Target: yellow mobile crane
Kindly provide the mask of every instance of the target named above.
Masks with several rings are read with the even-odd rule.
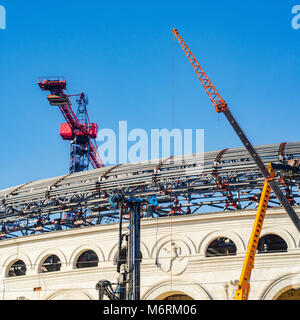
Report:
[[[235,300],[247,300],[249,295],[250,287],[250,279],[252,270],[254,267],[254,261],[257,248],[265,216],[270,196],[271,189],[268,183],[270,180],[275,178],[275,173],[273,167],[271,163],[269,163],[268,167],[271,177],[266,179],[262,191],[260,200],[255,219],[246,254],[240,278],[237,289],[235,293]]]
[[[250,277],[254,264],[254,259],[266,211],[270,195],[272,189],[281,204],[285,209],[298,231],[300,232],[300,221],[296,213],[275,180],[275,173],[274,169],[278,169],[280,165],[270,164],[267,168],[252,145],[235,119],[229,109],[227,104],[221,96],[200,65],[180,35],[177,29],[173,28],[172,32],[180,44],[193,67],[206,92],[214,106],[217,113],[223,113],[247,150],[255,162],[265,178],[265,181],[260,200],[253,229],[250,239],[245,259],[244,264],[235,297],[236,300],[247,300],[249,294],[250,284]]]
[[[269,182],[274,180],[276,175],[274,170],[277,169],[283,172],[290,172],[291,176],[298,173],[299,175],[299,167],[297,166],[293,167],[289,165],[286,165],[271,163],[268,164],[268,169],[271,176],[270,178],[266,178],[264,184],[261,195],[252,231],[248,245],[244,262],[237,289],[235,293],[235,300],[247,300],[249,295],[250,287],[250,281],[252,269],[254,268],[254,261],[257,248],[259,241],[268,204],[270,198],[271,190]]]

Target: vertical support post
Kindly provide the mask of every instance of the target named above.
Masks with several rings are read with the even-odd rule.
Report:
[[[134,265],[133,274],[133,282],[134,296],[134,300],[140,300],[140,203],[135,203],[134,208],[134,220],[133,237],[134,241],[133,246],[133,261]]]
[[[118,254],[118,259],[117,272],[120,273],[120,267],[119,263],[121,259],[122,239],[123,241],[122,226],[122,205],[119,209],[119,237]]]
[[[127,299],[125,300],[132,300],[132,254],[133,241],[132,237],[133,219],[133,209],[131,206],[130,210],[129,225],[129,233],[127,239],[127,260],[128,272],[126,282]]]
[[[128,300],[140,300],[140,204],[138,201],[134,201],[131,206],[130,222],[129,229],[130,229],[129,234],[128,248],[127,252],[128,256],[129,279],[128,280]]]
[[[123,208],[122,203],[119,209],[119,244],[118,251],[117,271],[119,274],[119,300],[126,300],[126,273],[121,272],[121,263],[122,255],[121,257],[122,249],[123,235],[122,230]],[[127,243],[127,239],[126,237],[126,241]]]

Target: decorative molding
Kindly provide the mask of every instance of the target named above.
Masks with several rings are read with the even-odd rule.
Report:
[[[300,268],[298,267],[298,271],[293,273],[292,272],[281,276],[270,282],[266,285],[262,291],[262,293],[258,294],[258,299],[265,300],[275,300],[283,293],[289,290],[290,289],[299,289],[300,287]]]
[[[235,293],[238,287],[238,280],[230,280],[230,281],[223,284],[223,288],[225,299],[226,300],[234,300],[235,298]]]
[[[189,255],[195,255],[196,253],[196,247],[194,243],[188,236],[180,234],[176,232],[177,233],[171,234],[173,235],[168,234],[163,236],[159,238],[153,247],[151,251],[151,257],[153,258],[157,258],[157,253],[160,247],[166,243],[170,241],[176,241],[174,240],[181,241],[187,246],[187,247],[189,251]]]
[[[184,272],[188,266],[191,251],[186,242],[181,240],[175,239],[173,240],[169,240],[161,245],[158,249],[156,257],[156,264],[164,273],[169,274],[176,275],[180,274]]]

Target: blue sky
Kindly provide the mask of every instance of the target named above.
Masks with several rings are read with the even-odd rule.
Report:
[[[299,99],[300,85],[300,30],[294,30],[291,26],[291,8],[300,2],[283,0],[273,1],[175,1],[84,1],[0,1],[7,11],[7,30],[0,30],[1,151],[0,166],[0,189],[34,180],[60,175],[68,172],[69,156],[69,144],[59,137],[59,124],[64,121],[57,107],[50,107],[43,92],[37,87],[37,79],[41,76],[63,75],[67,80],[69,93],[85,92],[89,98],[89,114],[92,122],[97,122],[100,128],[111,128],[117,132],[119,120],[128,120],[128,129],[142,128],[148,132],[154,128],[205,129],[205,151],[242,146],[222,114],[216,114],[197,77],[178,43],[173,39],[172,28],[176,27],[229,106],[232,112],[254,145],[274,143],[299,140],[300,103]]]

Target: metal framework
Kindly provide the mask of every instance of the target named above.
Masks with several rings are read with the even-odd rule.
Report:
[[[144,218],[159,217],[174,215],[185,215],[222,210],[226,211],[250,209],[258,205],[265,178],[253,159],[245,148],[236,148],[190,155],[172,157],[162,160],[161,159],[121,165],[70,174],[63,176],[27,183],[0,191],[0,223],[2,224],[1,239],[9,238],[38,233],[115,222],[119,222],[119,211],[111,204],[111,197],[119,195],[127,198],[131,197],[148,199],[148,204],[141,206],[141,213]],[[299,170],[300,142],[286,143],[259,146],[255,149],[266,166],[269,163],[285,164],[291,166],[289,171],[276,170],[276,181],[290,203],[293,207],[298,205],[300,195],[299,190],[300,175]],[[270,206],[279,207],[280,203],[272,192],[269,203]],[[122,215],[124,220],[128,220],[130,213],[130,207],[124,209]]]
[[[66,87],[66,80],[62,77],[47,77],[38,79],[38,84],[42,91],[50,91],[50,95],[46,96],[51,106],[58,106],[67,123],[61,123],[60,134],[63,139],[71,141],[70,164],[69,171],[70,173],[88,170],[89,164],[90,162],[94,169],[104,167],[104,166],[97,149],[97,145],[95,140],[97,133],[97,123],[90,123],[87,108],[88,100],[85,94],[83,93],[73,95],[68,95],[65,93]],[[70,98],[72,96],[78,97],[76,101],[78,105],[77,112],[76,115],[73,110]]]
[[[97,283],[96,288],[99,292],[99,299],[102,300],[105,296],[112,300],[140,300],[140,264],[141,260],[140,243],[140,228],[141,208],[143,204],[149,204],[149,200],[144,198],[124,197],[118,194],[114,196],[111,196],[110,200],[113,207],[119,209],[119,246],[117,264],[117,271],[119,274],[117,282],[114,289],[112,283],[108,280],[101,280]],[[122,233],[122,224],[123,220],[122,217],[124,213],[129,213],[129,219],[128,232]],[[122,246],[124,237],[126,241],[125,247]]]

